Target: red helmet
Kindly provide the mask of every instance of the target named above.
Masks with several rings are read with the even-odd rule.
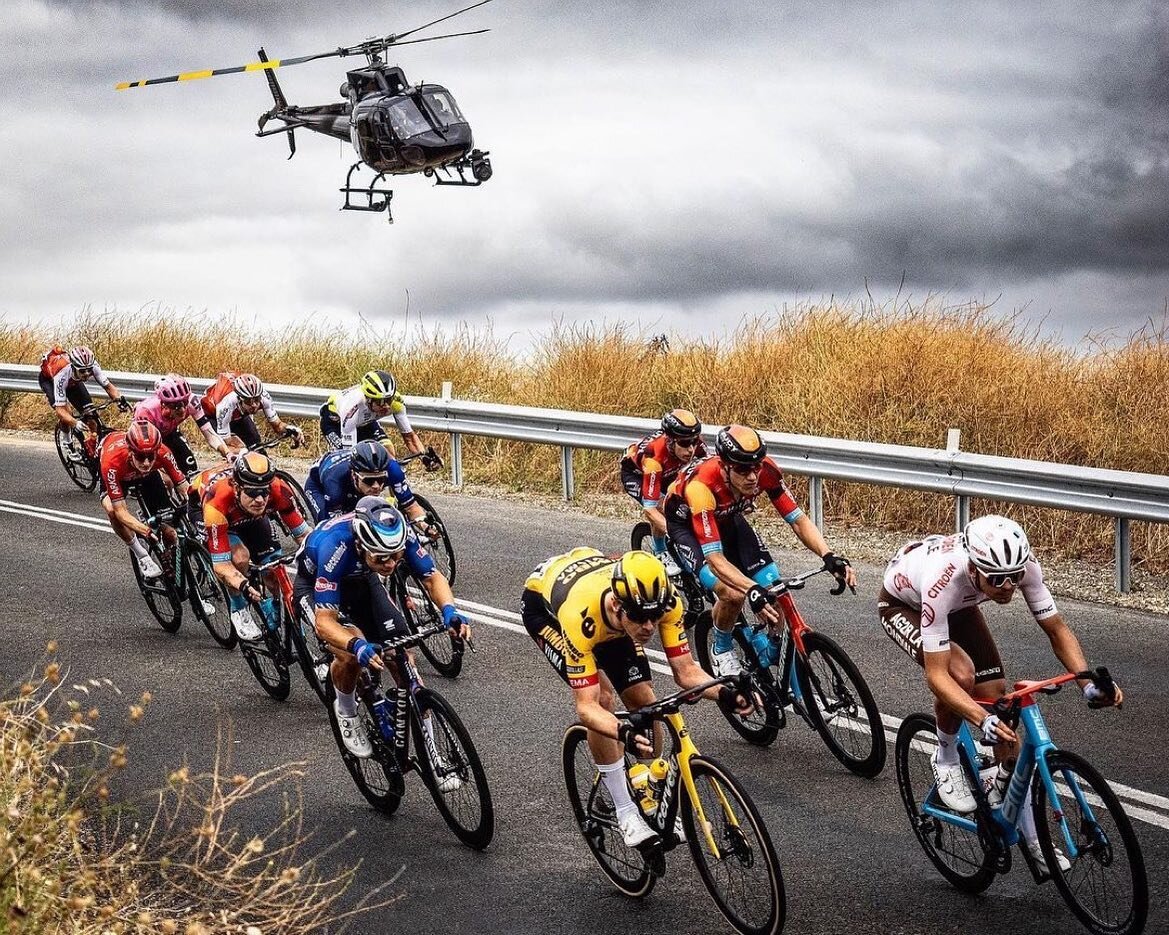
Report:
[[[145,421],[136,421],[131,423],[126,433],[127,444],[131,451],[141,454],[156,454],[162,443],[161,435],[158,428],[152,423]]]

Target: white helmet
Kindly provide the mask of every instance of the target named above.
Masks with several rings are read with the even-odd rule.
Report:
[[[967,524],[963,532],[965,546],[970,559],[978,569],[988,574],[1008,574],[1022,570],[1031,554],[1029,542],[1021,526],[1004,516],[991,514],[974,519]]]

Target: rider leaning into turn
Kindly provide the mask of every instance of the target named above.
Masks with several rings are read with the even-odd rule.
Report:
[[[701,437],[702,425],[694,413],[686,409],[673,409],[662,417],[660,430],[631,445],[625,452],[620,464],[621,481],[625,492],[641,506],[651,529],[654,552],[662,559],[670,574],[677,574],[675,563],[667,548],[666,520],[662,510],[662,501],[668,487],[687,464],[704,459],[709,454]]]
[[[855,588],[855,573],[847,559],[834,553],[815,524],[796,503],[785,482],[782,471],[767,454],[766,445],[756,430],[740,425],[729,425],[718,432],[715,445],[716,457],[690,465],[681,472],[667,494],[664,511],[669,535],[679,556],[706,589],[714,591],[712,663],[716,675],[738,674],[742,665],[734,650],[733,630],[746,601],[763,622],[773,627],[783,624],[783,616],[769,588],[781,580],[770,551],[746,517],[760,495],[765,493],[805,547],[821,558],[825,569],[850,586]],[[756,633],[752,640],[762,665],[770,664],[771,642],[765,633]]]
[[[618,695],[629,712],[655,702],[649,663],[643,648],[657,630],[676,684],[685,690],[710,681],[691,656],[682,620],[682,609],[661,561],[645,551],[630,551],[616,561],[591,548],[582,547],[547,560],[528,577],[521,600],[521,616],[525,628],[560,678],[571,687],[579,721],[587,728],[589,749],[615,806],[621,834],[629,847],[651,845],[657,837],[630,796],[621,744],[639,756],[654,757],[654,745],[648,737],[635,733],[633,724],[614,715]],[[703,695],[749,714],[752,706],[726,686],[714,686]]]
[[[320,433],[332,450],[353,447],[358,441],[370,439],[383,440],[387,437],[378,420],[392,415],[409,451],[419,456],[428,471],[438,469],[439,461],[426,455],[426,450],[410,423],[402,397],[398,392],[393,375],[384,370],[372,370],[365,373],[360,383],[333,393],[320,410]]]
[[[294,594],[296,602],[312,618],[318,638],[328,645],[334,657],[329,673],[335,692],[334,711],[345,748],[354,756],[367,759],[374,752],[354,694],[361,668],[384,669],[380,642],[408,634],[406,620],[391,599],[381,577],[391,575],[402,561],[421,581],[429,599],[440,609],[444,623],[458,639],[469,639],[470,627],[455,607],[451,588],[398,510],[378,497],[363,497],[353,512],[338,515],[313,529],[299,552]],[[449,791],[462,781],[450,773],[440,780],[441,791]],[[423,719],[423,727],[433,737],[430,716]]]
[[[379,441],[365,440],[351,448],[327,453],[309,469],[304,489],[316,513],[315,519],[319,522],[341,513],[351,511],[363,496],[381,496],[387,485],[391,488],[399,508],[416,527],[425,522],[425,511],[415,498],[407,482],[404,470]],[[419,529],[425,538],[431,538],[431,530]]]
[[[74,346],[67,351],[59,346],[54,345],[41,358],[38,382],[60,424],[71,429],[76,436],[83,437],[79,421],[69,409],[69,403],[79,413],[92,403],[92,398],[84,383],[92,379],[99,384],[110,399],[116,401],[123,411],[129,411],[132,405],[123,398],[119,390],[104,374],[92,350],[86,346]]]
[[[1082,648],[1057,608],[1022,527],[1004,516],[988,515],[969,521],[961,535],[933,536],[904,545],[887,565],[877,607],[885,633],[921,666],[934,699],[939,747],[931,759],[939,796],[948,809],[968,815],[978,808],[960,761],[957,736],[964,719],[984,743],[993,744],[1000,766],[988,796],[993,806],[1000,803],[1013,768],[1018,739],[1015,731],[979,704],[1003,697],[1007,688],[1001,656],[979,605],[988,601],[1006,605],[1019,590],[1033,617],[1047,636],[1054,654],[1070,673],[1088,670]],[[1039,844],[1031,808],[1020,811],[1022,836],[1041,872],[1048,872]],[[1087,679],[1079,682],[1091,708],[1120,704],[1125,696],[1117,685],[1111,697]],[[1057,848],[1056,855],[1063,870],[1071,869],[1066,857]]]
[[[144,539],[153,539],[157,536],[152,529],[133,515],[126,503],[127,494],[136,488],[140,490],[146,509],[153,515],[168,507],[173,499],[166,486],[173,487],[176,498],[187,495],[188,483],[171,450],[163,443],[158,429],[152,423],[134,421],[125,432],[113,432],[104,438],[100,451],[100,480],[101,502],[113,530],[129,547],[143,577],[149,579],[161,577],[163,570],[151,555]],[[162,532],[167,541],[173,541],[175,533],[169,526],[164,526]],[[165,482],[160,472],[166,475]]]
[[[200,405],[194,398],[187,380],[179,375],[170,373],[158,379],[154,392],[146,397],[135,407],[134,419],[151,422],[158,428],[166,445],[171,449],[184,472],[189,476],[198,470],[196,458],[179,429],[188,418],[193,418],[209,446],[226,459],[230,451],[225,441],[215,431]]]
[[[299,427],[286,424],[280,419],[272,399],[261,380],[255,374],[226,371],[219,374],[216,381],[199,399],[200,406],[216,432],[234,450],[251,449],[261,445],[261,437],[253,417],[261,411],[276,434],[291,438],[293,448],[299,447],[303,437]]]
[[[299,545],[305,540],[310,528],[308,521],[300,515],[288,485],[276,475],[270,460],[263,453],[252,452],[241,455],[231,464],[221,464],[202,472],[193,480],[190,507],[205,526],[206,542],[216,576],[229,587],[232,624],[240,640],[254,641],[261,638],[262,632],[246,605],[259,603],[262,595],[248,582],[247,573],[251,559],[267,556],[279,550],[269,517],[278,514]],[[270,581],[272,593],[278,592],[275,583]]]

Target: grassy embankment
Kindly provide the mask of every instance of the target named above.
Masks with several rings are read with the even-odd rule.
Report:
[[[116,805],[119,779],[132,757],[127,742],[109,742],[116,728],[97,729],[98,720],[125,720],[128,735],[147,714],[148,694],[123,709],[121,700],[98,710],[96,698],[119,696],[109,682],[70,687],[49,643],[50,659],[40,675],[0,702],[0,933],[87,935],[268,935],[276,932],[294,935],[334,931],[346,916],[337,903],[352,881],[354,869],[323,873],[308,850],[296,784],[300,769],[294,764],[247,776],[222,770],[231,741],[220,737],[220,756],[211,774],[199,774],[184,765],[171,773],[152,810]],[[256,797],[274,810],[269,830],[260,836],[244,836],[234,826],[234,816]],[[363,905],[385,905],[381,891],[366,895]]]
[[[940,448],[950,426],[962,429],[962,448],[975,452],[1155,473],[1165,472],[1169,443],[1169,333],[1152,327],[1110,344],[1092,343],[1076,351],[1044,339],[1016,319],[1002,319],[974,306],[946,308],[928,303],[918,307],[811,306],[783,316],[747,321],[727,340],[673,338],[667,352],[651,347],[645,334],[628,327],[556,328],[521,359],[493,334],[463,330],[446,335],[420,331],[408,337],[365,329],[349,335],[307,324],[273,335],[237,323],[177,317],[83,315],[66,334],[0,321],[0,359],[34,363],[51,340],[89,342],[106,368],[209,376],[226,367],[250,368],[271,382],[343,386],[374,365],[393,370],[407,394],[438,395],[443,380],[451,380],[460,398],[651,417],[674,405],[689,405],[709,424],[737,421],[790,432]],[[829,482],[826,486],[826,511],[831,524],[879,527],[914,533],[949,529],[953,502],[944,496]],[[492,439],[467,439],[464,460],[467,481],[515,489],[555,491],[559,488],[558,458],[548,448]],[[975,502],[974,512],[998,509],[1025,521],[1036,541],[1070,556],[1108,557],[1113,533],[1111,523],[1098,517]],[[618,492],[616,457],[581,451],[576,460],[578,490]],[[1134,523],[1133,558],[1150,570],[1169,571],[1166,528]],[[0,400],[0,425],[46,428],[52,421],[42,399]]]

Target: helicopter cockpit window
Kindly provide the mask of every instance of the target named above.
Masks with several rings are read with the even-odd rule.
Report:
[[[394,102],[388,109],[389,119],[394,132],[399,139],[406,139],[431,130],[430,125],[413,101],[406,99]]]
[[[423,96],[437,123],[442,127],[447,127],[453,124],[466,122],[452,96],[445,91],[426,91]]]

